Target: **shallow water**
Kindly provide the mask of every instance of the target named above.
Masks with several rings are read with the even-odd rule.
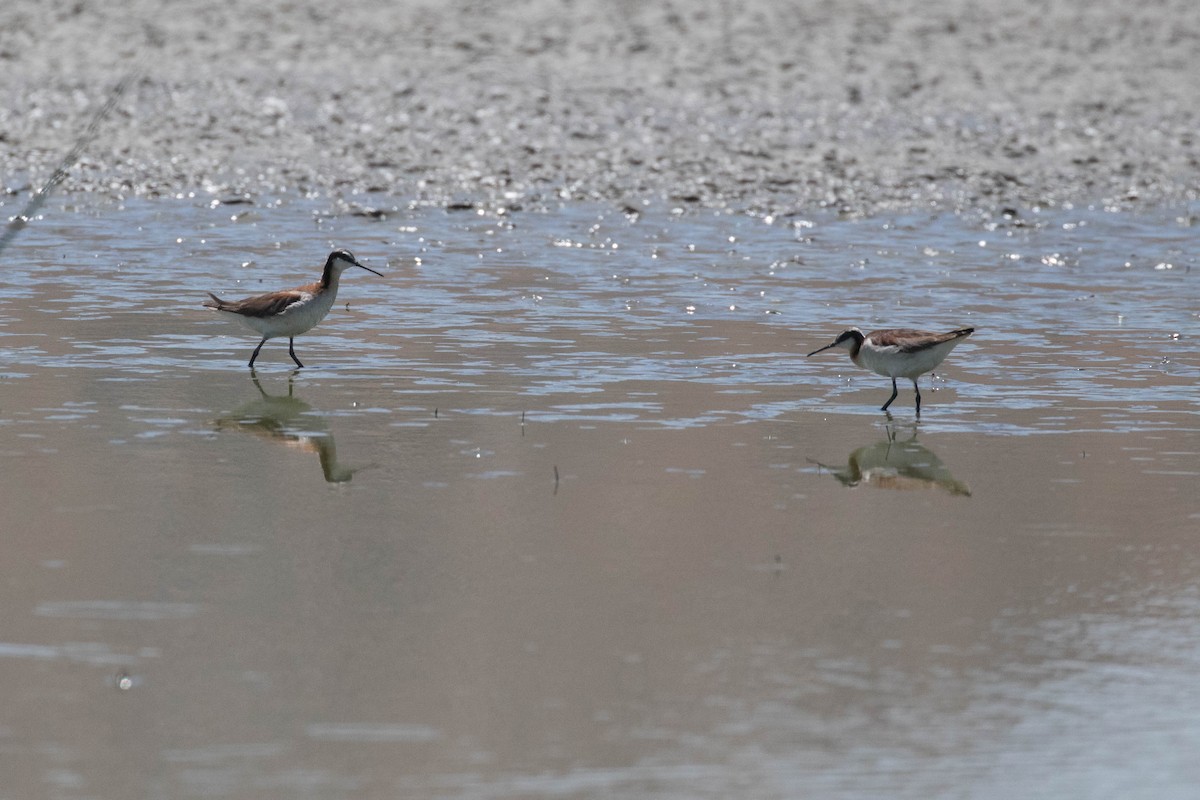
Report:
[[[322,200],[234,206],[187,198],[120,205],[53,203],[6,252],[0,278],[0,467],[4,557],[0,563],[0,674],[7,691],[0,717],[0,798],[708,797],[1190,797],[1200,773],[1190,755],[1200,744],[1200,554],[1200,409],[1194,208],[1133,215],[1090,209],[1022,214],[1020,218],[769,219],[647,207],[636,215],[583,205],[507,214],[405,209],[375,219]],[[308,368],[296,373],[278,340],[265,346],[255,377],[244,367],[257,338],[199,307],[206,290],[233,297],[311,280],[330,246],[345,246],[387,277],[347,272],[334,313],[296,346]],[[920,423],[904,386],[889,418],[877,411],[891,387],[834,352],[804,358],[847,325],[978,329],[925,385]]]

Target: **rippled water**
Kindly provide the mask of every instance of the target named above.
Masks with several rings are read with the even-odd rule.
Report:
[[[1100,209],[1021,211],[1016,217],[760,218],[647,206],[635,212],[580,206],[502,213],[412,208],[365,216],[324,200],[234,206],[186,199],[52,206],[5,253],[0,278],[0,465],[3,469],[0,664],[8,699],[0,713],[0,797],[1013,797],[1189,797],[1199,776],[1189,756],[1200,738],[1198,692],[1200,416],[1195,208],[1121,215]],[[244,366],[258,338],[200,307],[205,291],[235,297],[312,280],[329,248],[343,245],[387,277],[348,272],[331,316],[295,344],[308,369],[293,371],[283,343],[267,343],[254,376]],[[891,388],[835,351],[803,357],[848,326],[977,327],[925,387],[921,422],[904,386],[889,419],[877,410]]]

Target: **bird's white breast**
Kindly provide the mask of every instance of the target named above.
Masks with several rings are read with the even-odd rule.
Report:
[[[915,352],[902,352],[898,346],[879,346],[868,338],[863,343],[859,351],[858,360],[859,365],[882,376],[893,377],[915,378],[936,368],[962,339],[955,339]]]
[[[336,294],[336,286],[324,292],[307,295],[300,300],[290,305],[282,312],[270,317],[241,317],[242,322],[263,336],[270,338],[297,336],[311,329],[325,317],[332,307]]]

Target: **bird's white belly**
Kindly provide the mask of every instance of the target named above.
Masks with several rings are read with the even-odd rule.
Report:
[[[293,337],[306,332],[312,328],[324,318],[332,307],[335,297],[334,292],[329,291],[316,295],[312,295],[289,306],[281,313],[268,317],[239,317],[243,323],[266,338]]]
[[[891,377],[915,378],[936,368],[961,339],[955,339],[920,351],[907,353],[901,352],[900,347],[876,347],[868,339],[860,349],[858,359],[859,365],[882,376]]]

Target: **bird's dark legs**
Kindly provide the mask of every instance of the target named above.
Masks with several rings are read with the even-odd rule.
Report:
[[[294,338],[289,337],[289,354],[298,367],[303,368],[304,366],[296,356],[294,352]]]
[[[248,366],[253,369],[255,361],[258,356],[261,349],[263,345],[267,341],[267,337],[264,337],[260,342],[253,352]]]
[[[255,362],[260,353],[261,349],[268,339],[265,336],[260,342],[253,352],[248,365],[253,372]],[[296,356],[294,352],[294,339],[289,337],[289,354],[298,367],[305,367]]]
[[[921,401],[921,396],[918,385],[917,381],[914,377],[913,382],[916,400],[916,413],[918,417],[920,415]]]
[[[893,377],[892,381],[893,391],[890,397],[881,408],[881,410],[886,411],[890,405],[896,398],[898,394],[898,389],[896,383],[896,379]]]

